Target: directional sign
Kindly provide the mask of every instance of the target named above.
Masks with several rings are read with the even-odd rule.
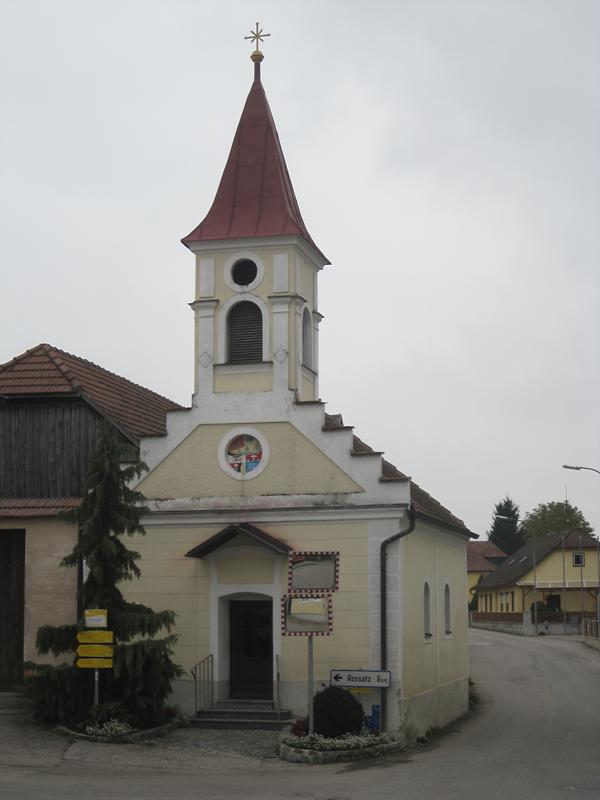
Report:
[[[114,635],[112,631],[92,630],[90,631],[79,631],[77,634],[77,641],[83,644],[93,644],[104,643],[109,644],[113,642]]]
[[[108,614],[107,609],[84,609],[85,628],[107,628],[107,620]]]
[[[382,688],[388,688],[391,683],[391,675],[390,671],[338,669],[333,669],[330,673],[330,685],[342,687],[348,687],[355,688],[362,687],[375,689]]]
[[[104,657],[112,659],[113,653],[113,648],[111,645],[97,644],[82,644],[77,649],[77,656],[96,657]]]
[[[80,668],[97,669],[102,669],[113,668],[113,660],[106,658],[79,658],[76,662],[76,666]]]

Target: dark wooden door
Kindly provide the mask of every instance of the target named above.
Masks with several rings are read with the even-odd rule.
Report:
[[[272,699],[273,659],[272,601],[237,601],[231,600],[230,605],[230,697],[236,699]]]
[[[25,531],[0,531],[0,689],[5,689],[23,683],[24,590],[25,544]]]

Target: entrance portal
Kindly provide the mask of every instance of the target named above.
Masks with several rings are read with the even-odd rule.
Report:
[[[271,699],[273,691],[273,647],[272,604],[271,600],[231,600],[229,604],[230,614],[230,695],[232,699]]]

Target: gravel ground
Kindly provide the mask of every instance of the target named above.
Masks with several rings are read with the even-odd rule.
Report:
[[[249,767],[270,766],[274,768],[283,764],[278,758],[276,751],[279,735],[276,731],[210,730],[190,728],[181,728],[159,737],[148,739],[138,743],[124,744],[97,743],[78,740],[74,742],[54,732],[52,726],[36,723],[29,714],[2,714],[0,718],[0,764],[11,765],[50,766],[62,762],[88,762],[162,768],[195,768],[223,766],[233,769]]]

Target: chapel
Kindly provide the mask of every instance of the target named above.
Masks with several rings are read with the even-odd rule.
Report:
[[[402,730],[410,739],[464,714],[468,704],[466,544],[471,535],[465,524],[360,438],[338,413],[329,413],[319,395],[319,274],[329,264],[303,220],[261,77],[262,51],[253,51],[254,76],[212,205],[198,226],[182,239],[195,261],[194,331],[194,391],[190,407],[167,410],[165,435],[141,436],[138,451],[149,469],[136,486],[147,498],[146,536],[131,545],[142,554],[141,580],[126,586],[128,598],[177,612],[176,659],[188,673],[175,684],[176,699],[187,712],[205,714],[223,704],[266,703],[304,717],[307,712],[307,646],[311,648],[314,679],[310,692],[329,684],[337,670],[389,672],[389,687],[361,687],[359,697],[369,718],[388,730]]]

